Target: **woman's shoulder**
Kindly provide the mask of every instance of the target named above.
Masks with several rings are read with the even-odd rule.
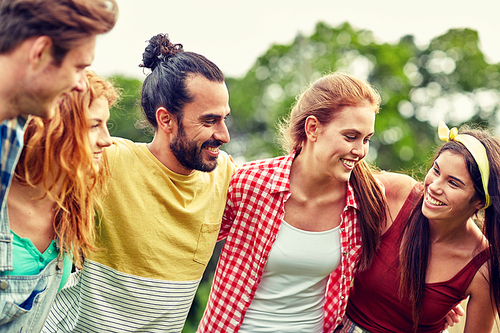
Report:
[[[281,156],[279,157],[257,160],[245,163],[238,168],[235,177],[248,174],[259,174],[265,172],[275,172],[281,170],[288,169],[287,165],[291,163],[292,158],[288,156]]]
[[[385,190],[385,193],[387,200],[391,201],[405,201],[408,196],[417,183],[417,181],[411,177],[407,175],[401,173],[389,172],[374,173],[375,178],[380,182],[381,182]]]
[[[374,177],[383,185],[389,211],[386,226],[383,231],[383,233],[390,227],[412,191],[417,183],[418,182],[411,177],[405,174],[390,172],[382,172],[374,174]]]
[[[265,188],[269,190],[274,188],[281,189],[288,183],[289,175],[289,171],[292,160],[290,157],[284,156],[262,160],[258,160],[243,164],[242,166],[237,169],[232,178],[231,181],[232,186],[236,188],[240,187],[246,191],[260,191]],[[252,186],[248,188],[247,184],[252,184]]]

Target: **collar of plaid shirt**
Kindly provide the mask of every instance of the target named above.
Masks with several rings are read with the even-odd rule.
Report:
[[[256,161],[243,165],[234,175],[229,188],[227,203],[223,219],[220,237],[228,236],[220,257],[207,307],[198,329],[197,333],[224,332],[237,332],[260,281],[269,253],[276,238],[284,213],[284,203],[289,194],[289,184],[290,170],[295,154],[266,160]],[[341,263],[337,269],[330,274],[325,297],[325,315],[324,332],[331,332],[340,322],[347,306],[347,294],[353,278],[354,269],[358,261],[361,248],[361,235],[359,230],[357,216],[358,204],[351,184],[347,183],[346,205],[341,216],[340,232],[341,238]]]
[[[16,117],[18,118],[9,119],[0,124],[1,147],[0,152],[0,206],[2,210],[6,200],[7,193],[11,183],[15,168],[23,147],[24,132],[29,119],[28,120],[21,116]],[[10,225],[8,219],[2,219],[0,223],[0,272],[9,271],[13,270],[12,255],[12,245],[13,237],[10,231]]]

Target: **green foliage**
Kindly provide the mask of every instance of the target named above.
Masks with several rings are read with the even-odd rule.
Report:
[[[468,122],[495,129],[499,125],[497,117],[500,101],[500,64],[487,64],[480,49],[477,32],[469,29],[453,29],[433,39],[424,49],[416,45],[412,36],[404,36],[396,44],[378,43],[370,31],[353,29],[347,22],[335,28],[319,22],[311,36],[297,35],[290,45],[274,45],[258,59],[242,79],[227,78],[232,113],[228,121],[232,141],[224,148],[240,162],[261,158],[276,156],[283,153],[277,143],[277,123],[288,115],[297,97],[311,82],[329,72],[344,71],[366,79],[377,88],[383,99],[380,113],[377,117],[375,129],[376,133],[372,140],[370,152],[367,158],[384,170],[417,170],[417,176],[437,144],[436,125],[441,118],[451,126],[457,126]],[[141,84],[139,80],[116,76],[113,81],[122,89],[122,100],[111,112],[110,131],[113,136],[125,137],[135,141],[148,142],[152,140],[153,130],[140,127],[143,122],[139,104]]]
[[[376,119],[375,132],[367,158],[383,170],[403,170],[411,173],[418,178],[422,178],[433,150],[439,143],[437,139],[437,124],[442,118],[450,127],[470,123],[493,129],[498,127],[498,113],[500,105],[500,64],[488,64],[480,50],[477,32],[469,29],[453,29],[431,41],[428,46],[420,47],[416,45],[412,36],[403,36],[396,44],[378,43],[370,31],[353,29],[347,22],[335,28],[319,22],[311,36],[298,35],[290,45],[274,45],[258,59],[246,75],[240,79],[230,78],[226,80],[230,96],[231,117],[227,120],[232,140],[223,148],[240,162],[276,156],[283,153],[277,144],[276,123],[289,114],[297,96],[314,80],[329,72],[343,71],[368,80],[380,92],[383,101],[380,112]],[[136,125],[139,115],[140,81],[117,76],[114,83],[123,89],[123,101],[111,112],[111,135],[125,137],[135,141],[150,142],[153,132],[138,129]],[[216,251],[199,289],[183,333],[194,332],[203,312],[209,292],[218,251]]]
[[[110,119],[108,123],[110,134],[113,136],[127,138],[133,141],[140,142],[151,142],[153,135],[152,129],[144,128],[145,121],[140,107],[140,92],[143,83],[139,80],[118,75],[111,78],[110,79],[121,92],[121,98],[118,104],[110,111]]]
[[[257,60],[246,76],[240,79],[228,78],[227,82],[230,93],[230,104],[232,111],[230,128],[232,139],[225,149],[241,161],[275,156],[282,153],[276,143],[276,123],[288,115],[296,98],[312,81],[329,72],[344,71],[366,79],[377,88],[383,99],[381,111],[376,120],[376,134],[372,140],[369,159],[382,169],[391,170],[404,170],[417,169],[417,173],[427,160],[436,144],[436,125],[441,118],[453,127],[469,121],[496,129],[500,95],[500,79],[499,66],[486,63],[480,50],[477,33],[469,29],[454,29],[432,40],[426,48],[418,48],[412,36],[403,36],[397,44],[377,43],[371,32],[364,30],[355,30],[347,22],[335,29],[320,21],[311,37],[298,35],[290,45],[274,45]]]

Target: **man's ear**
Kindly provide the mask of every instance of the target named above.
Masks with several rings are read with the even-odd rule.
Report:
[[[158,125],[158,129],[165,133],[169,134],[173,134],[176,130],[178,126],[177,125],[177,120],[175,116],[176,115],[171,114],[165,107],[159,107],[156,111],[156,120]]]
[[[305,132],[308,139],[309,140],[314,142],[318,139],[317,138],[318,133],[320,124],[318,120],[315,116],[310,116],[306,118],[305,125]]]
[[[47,36],[38,36],[32,44],[28,54],[28,60],[32,67],[36,69],[44,66],[49,63],[53,60],[52,49],[53,43],[51,38]]]

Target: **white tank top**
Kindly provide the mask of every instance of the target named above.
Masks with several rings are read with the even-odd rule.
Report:
[[[319,232],[305,231],[294,227],[283,221],[265,267],[262,278],[252,302],[247,311],[239,332],[243,333],[270,332],[304,332],[308,333],[323,332],[324,312],[323,307],[329,274],[337,268],[340,262],[340,235],[338,227],[327,231]]]

